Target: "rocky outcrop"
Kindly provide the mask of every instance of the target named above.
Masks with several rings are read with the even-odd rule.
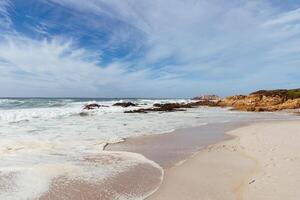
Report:
[[[231,96],[221,100],[217,104],[222,107],[231,107],[235,110],[246,111],[254,111],[258,112],[263,111],[277,111],[287,109],[295,109],[300,108],[300,89],[296,89],[292,90],[262,90],[251,93],[248,95],[241,95]]]
[[[201,95],[203,96],[198,96],[193,98],[192,100],[209,101],[218,101],[222,99],[218,96],[216,95]]]
[[[152,108],[143,108],[135,110],[125,111],[125,113],[137,113],[160,112],[166,112],[183,111],[189,108],[193,108],[202,106],[217,107],[230,107],[234,110],[259,112],[266,111],[270,111],[270,112],[288,109],[300,109],[300,89],[295,89],[293,90],[262,90],[251,93],[248,95],[237,95],[228,97],[223,99],[218,99],[217,95],[208,95],[205,97],[199,97],[200,100],[187,103],[172,103],[158,104],[154,104]]]
[[[119,102],[112,105],[115,106],[128,107],[132,106],[136,106],[138,105],[131,102]]]

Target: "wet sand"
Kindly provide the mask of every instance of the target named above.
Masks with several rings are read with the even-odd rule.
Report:
[[[102,152],[104,153],[84,156],[79,158],[82,169],[86,166],[92,166],[96,168],[99,166],[104,166],[111,167],[110,173],[108,174],[99,167],[99,171],[86,171],[86,173],[72,173],[71,171],[55,178],[49,181],[49,189],[47,185],[42,185],[44,190],[44,191],[39,190],[40,183],[29,180],[28,185],[36,188],[35,191],[23,189],[22,194],[18,190],[18,186],[15,181],[19,176],[18,172],[13,172],[9,174],[0,174],[0,194],[5,195],[7,192],[15,194],[14,198],[8,195],[0,199],[7,200],[31,199],[40,200],[101,200],[124,199],[143,199],[147,197],[157,190],[161,183],[163,178],[163,171],[161,167],[152,161],[139,154],[124,152]],[[43,172],[46,174],[51,172],[52,168],[48,168]],[[103,173],[103,176],[99,176],[98,172]],[[128,165],[121,165],[127,161]],[[114,168],[117,164],[121,168]]]
[[[50,187],[49,191],[41,196],[38,200],[100,200],[123,199],[136,199],[145,198],[151,194],[157,189],[161,182],[161,171],[156,169],[151,165],[146,164],[141,164],[116,175],[108,178],[103,181],[95,182],[88,182],[83,180],[79,180],[69,179],[66,177],[61,177],[54,180]]]
[[[125,171],[98,182],[89,182],[82,180],[70,179],[67,177],[60,177],[55,179],[52,183],[48,192],[42,195],[38,200],[58,200],[65,199],[80,200],[84,199],[89,200],[95,200],[127,199],[135,199],[146,198],[159,188],[162,181],[162,171],[149,164],[140,164],[140,165],[130,168]],[[171,133],[147,136],[128,138],[125,142],[109,145],[104,149],[107,151],[122,151],[139,153],[161,165],[165,168],[169,168],[179,162],[185,159],[189,156],[208,145],[231,137],[224,134],[224,131],[239,127],[247,123],[234,123],[214,124],[191,128],[177,130]],[[89,158],[85,161],[97,164],[97,158]],[[102,155],[101,162],[103,161]]]
[[[133,152],[141,154],[157,163],[164,168],[168,168],[173,166],[178,163],[185,160],[190,156],[209,145],[215,143],[231,138],[231,136],[224,134],[227,131],[240,127],[247,125],[250,122],[231,122],[229,123],[225,123],[211,124],[205,125],[198,127],[179,129],[169,133],[154,135],[135,137],[131,138],[127,138],[125,142],[113,144],[108,145],[104,150],[113,151],[120,151]]]

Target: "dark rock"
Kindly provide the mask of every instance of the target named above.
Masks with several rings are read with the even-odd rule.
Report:
[[[102,107],[104,107],[104,106],[94,103],[92,104],[88,104],[84,106],[85,111],[86,110],[90,110]]]
[[[129,107],[132,106],[136,106],[138,105],[131,102],[121,102],[113,104],[113,106]]]
[[[141,109],[126,111],[123,112],[126,113],[147,113],[153,110],[149,108],[150,109],[145,109],[141,108]]]
[[[192,108],[192,105],[183,103],[171,103],[159,104],[157,103],[152,106],[160,108],[162,110],[172,110],[180,108]]]
[[[143,108],[141,109],[126,111],[123,113],[141,113],[156,112],[168,112],[181,111],[185,111],[184,109],[166,108],[149,108],[145,109]]]
[[[208,106],[213,107],[218,106],[219,101],[218,101],[202,100],[201,101],[193,102],[187,104],[187,106],[195,107],[204,106]]]
[[[153,108],[146,108],[148,109],[143,108],[135,110],[126,111],[123,113],[139,113],[158,112],[169,112],[182,111],[186,111],[186,108],[193,108],[201,106],[218,106],[217,103],[218,102],[208,101],[196,101],[198,102],[182,103],[169,103],[161,104],[157,103],[153,105]]]
[[[190,108],[193,106],[186,104],[174,103],[158,104],[159,103],[152,105],[155,107],[151,108],[143,108],[135,110],[127,111],[124,112],[127,113],[140,113],[157,112],[168,112],[181,111],[185,111],[185,110],[181,108]]]

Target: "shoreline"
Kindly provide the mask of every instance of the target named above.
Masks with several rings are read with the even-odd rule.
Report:
[[[161,141],[161,138],[177,137],[181,134],[188,138],[188,131],[192,129],[198,130],[205,127],[210,130],[212,128],[206,125],[201,127],[188,128],[174,131],[174,132],[148,136],[144,136],[135,138],[127,138],[124,142],[107,146],[107,151],[114,150],[127,151],[139,153],[162,166],[164,170],[164,176],[163,181],[157,191],[147,198],[147,200],[164,199],[205,199],[220,199],[224,200],[239,199],[243,199],[244,191],[246,186],[255,184],[256,180],[249,180],[250,177],[259,172],[259,161],[252,156],[236,148],[232,143],[240,139],[241,131],[253,126],[262,126],[265,124],[292,123],[296,123],[300,120],[270,120],[261,122],[255,121],[246,122],[226,123],[221,125],[232,125],[220,129],[223,135],[223,137],[213,141],[201,145],[184,155],[181,160],[173,159],[171,163],[165,162],[149,152],[143,148],[147,148],[147,143],[153,144],[156,141]],[[222,183],[219,179],[220,174],[214,179],[221,184],[217,187],[213,183],[209,183],[201,180],[204,176],[206,180],[212,179],[213,175],[207,177],[208,171],[222,171],[226,174],[230,174],[229,178],[224,178]],[[203,164],[210,162],[212,158],[221,159],[217,166],[213,163],[209,164],[206,169],[194,169],[199,161],[197,157],[201,157]],[[191,194],[185,194],[187,193],[175,185],[184,185],[185,189],[191,188]],[[201,184],[194,188],[191,184],[194,180],[196,183],[200,180]],[[211,197],[210,195],[219,192],[219,195]],[[215,189],[207,188],[207,186],[216,187]],[[224,158],[228,158],[231,162],[224,160]],[[200,188],[204,188],[200,194]],[[182,193],[184,197],[179,198]],[[224,165],[229,168],[224,169]],[[186,179],[186,183],[181,182]],[[233,146],[228,147],[229,143]],[[164,153],[168,153],[168,149]],[[229,184],[232,184],[229,189]],[[167,142],[172,143],[172,141]]]
[[[166,200],[187,199],[218,199],[222,200],[243,199],[258,199],[265,200],[284,199],[295,200],[300,197],[300,193],[297,189],[300,182],[300,174],[298,170],[300,166],[300,160],[297,154],[300,149],[297,145],[297,139],[300,139],[300,127],[299,120],[292,120],[290,121],[284,121],[258,122],[226,132],[232,139],[212,144],[188,158],[185,162],[180,165],[165,170],[165,175],[163,183],[157,192],[151,196],[146,200],[154,200],[162,199]],[[290,134],[290,138],[282,133],[282,128],[288,129]],[[268,130],[273,131],[272,138]],[[288,177],[285,175],[293,175],[293,177]]]
[[[226,122],[222,123],[213,123],[200,126],[178,129],[170,132],[152,135],[146,135],[126,138],[124,141],[116,143],[108,143],[103,150],[108,151],[121,151],[137,153],[142,155],[160,165],[163,169],[167,169],[175,166],[183,162],[187,159],[192,155],[200,151],[205,148],[209,145],[224,141],[231,139],[232,136],[225,134],[228,131],[251,124],[251,122]]]
[[[208,145],[231,139],[231,136],[225,134],[226,131],[233,130],[250,124],[252,122],[226,122],[222,123],[215,123],[199,126],[179,129],[169,132],[153,135],[146,135],[127,138],[120,142],[116,143],[109,143],[104,147],[104,151],[130,152],[139,154],[160,166],[162,170],[162,179],[157,188],[148,194],[145,194],[146,198],[143,199],[149,199],[159,191],[165,177],[165,172],[172,168],[177,166],[190,159],[194,155],[208,146]],[[178,148],[180,153],[178,156],[175,152],[175,157],[170,149],[174,148]],[[158,146],[163,147],[164,150],[153,148]],[[163,152],[164,156],[160,156]],[[174,145],[168,146],[171,144],[176,144]],[[190,139],[192,139],[192,145]]]

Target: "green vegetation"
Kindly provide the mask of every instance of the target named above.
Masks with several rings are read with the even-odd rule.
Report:
[[[285,97],[287,99],[293,99],[300,98],[300,89],[289,89],[291,90],[283,89],[279,89],[277,90],[261,90],[251,93],[252,94],[258,95],[271,96],[278,96]]]
[[[295,89],[293,90],[288,90],[287,93],[288,99],[293,99],[300,98],[300,89]]]

